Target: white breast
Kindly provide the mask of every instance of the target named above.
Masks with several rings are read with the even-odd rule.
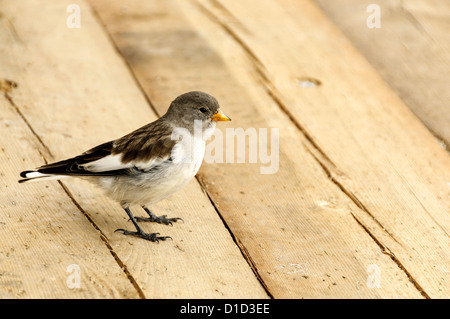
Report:
[[[134,177],[125,176],[117,178],[102,178],[102,186],[110,196],[120,202],[125,202],[131,204],[137,204],[141,205],[154,203],[169,196],[187,184],[197,173],[202,163],[205,152],[205,141],[213,134],[214,126],[205,130],[203,134],[194,135],[181,133],[182,137],[173,148],[170,157],[173,161],[164,161],[158,170],[150,171],[145,174],[141,174],[138,178]]]
[[[202,137],[189,136],[184,138],[174,146],[171,155],[172,160],[175,164],[179,164],[183,166],[183,175],[189,176],[192,178],[196,174],[202,163],[205,151],[205,142]]]

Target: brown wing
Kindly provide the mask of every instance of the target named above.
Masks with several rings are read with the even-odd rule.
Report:
[[[165,159],[169,159],[173,148],[178,141],[171,138],[172,128],[168,123],[160,119],[145,126],[115,141],[112,154],[117,154],[122,153],[122,161],[125,165],[130,162],[142,163],[149,162],[157,162]]]
[[[42,166],[37,169],[38,172],[46,174],[67,175],[111,175],[111,172],[96,172],[95,174],[85,169],[83,165],[92,162],[110,155],[113,148],[113,141],[110,141],[97,146],[85,152],[78,156],[68,159],[53,163],[48,164]]]
[[[90,176],[107,176],[123,174],[128,174],[132,168],[148,171],[163,161],[170,160],[171,153],[173,146],[178,142],[171,139],[171,126],[162,120],[157,120],[132,132],[117,140],[104,143],[89,150],[78,156],[72,158],[42,166],[37,169],[38,172],[48,174]],[[122,157],[117,157],[118,154],[122,154]]]

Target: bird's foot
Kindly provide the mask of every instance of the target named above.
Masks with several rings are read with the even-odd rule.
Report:
[[[155,222],[161,224],[170,225],[174,225],[171,223],[176,222],[179,220],[183,221],[183,219],[181,218],[175,217],[177,218],[167,218],[167,215],[158,216],[152,215],[154,216],[146,217],[139,217],[135,216],[136,221],[141,222]]]
[[[161,233],[146,233],[142,231],[130,231],[123,229],[118,229],[114,231],[116,232],[120,231],[125,235],[130,235],[154,242],[160,243],[159,242],[160,240],[164,241],[168,239],[172,239],[172,237],[168,236],[157,236]]]
[[[179,217],[173,218],[167,218],[167,215],[157,216],[150,211],[146,206],[142,206],[142,208],[146,211],[149,216],[150,217],[135,217],[136,221],[153,222],[155,222],[161,224],[170,225],[174,225],[171,223],[179,221],[180,220],[184,222],[182,218],[177,218]]]

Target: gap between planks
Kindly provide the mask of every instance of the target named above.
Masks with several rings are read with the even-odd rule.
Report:
[[[331,173],[331,167],[333,167],[333,173],[340,174],[342,175],[337,169],[334,164],[321,149],[307,131],[303,129],[303,126],[299,123],[296,120],[286,108],[276,89],[273,84],[266,75],[264,66],[255,55],[246,43],[225,23],[219,24],[229,36],[240,45],[248,55],[256,70],[260,75],[267,93],[278,105],[282,112],[288,116],[295,125],[307,139],[307,145],[311,144],[312,146],[307,146],[307,151],[311,153],[315,159],[320,165],[329,179],[340,189],[340,192],[344,192],[345,196],[350,198],[350,200],[356,204],[360,208],[365,207],[359,199],[343,187],[343,185],[336,180]],[[217,17],[213,15],[207,10],[201,10],[205,13],[209,14],[209,18],[212,18],[214,23],[217,23]],[[235,241],[237,240],[238,247],[240,247],[241,252],[245,250],[245,247],[241,247],[238,239],[235,239],[232,233],[230,233]],[[376,224],[386,231],[385,227],[382,226],[379,221],[375,220]],[[374,218],[366,208],[365,213],[369,215],[373,220]],[[356,224],[363,229],[367,233],[364,227],[366,227],[360,223]],[[202,188],[211,200],[209,194],[201,184]],[[322,163],[328,160],[327,167]],[[319,157],[314,156],[315,153],[320,153]],[[374,238],[369,234],[370,239],[374,241]],[[158,114],[152,104],[148,103],[153,107],[154,111]],[[222,219],[220,212],[216,209],[217,212]],[[386,251],[386,249],[382,249],[382,253]],[[129,65],[128,61],[125,60],[126,64]],[[407,273],[405,277],[410,278]],[[140,84],[139,86],[142,91],[142,87]],[[251,264],[251,260],[247,262]],[[399,269],[403,269],[400,265]],[[143,94],[147,97],[147,94]],[[227,11],[226,8],[223,9]],[[223,221],[225,225],[227,224]],[[244,251],[244,256],[246,255]]]
[[[338,180],[338,176],[343,174],[315,141],[311,135],[300,122],[296,119],[283,102],[280,94],[268,76],[263,63],[246,43],[226,22],[213,12],[196,0],[197,7],[214,23],[220,26],[242,49],[247,55],[259,77],[259,79],[265,88],[268,95],[295,126],[305,138],[306,142],[305,147],[322,169],[329,180],[358,207],[364,212],[391,238],[402,247],[400,242],[382,224],[367,208],[358,197],[349,190]],[[388,255],[425,299],[431,299],[431,298],[412,275],[390,249],[381,243],[381,242],[368,228],[361,220],[357,219],[355,215],[350,213],[357,223],[379,247],[382,253]],[[241,25],[238,19],[233,16],[229,10],[216,0],[210,0],[210,3],[226,16],[238,25]],[[250,259],[248,264],[252,265]],[[262,283],[266,290],[266,286]]]
[[[87,219],[92,225],[100,234],[100,238],[107,248],[119,266],[124,272],[127,277],[130,281],[133,286],[136,290],[138,294],[141,299],[147,299],[144,293],[131,273],[126,266],[119,257],[112,247],[107,237],[89,215],[81,206],[76,200],[64,183],[59,180],[58,179],[58,183],[69,198],[77,208]],[[6,99],[10,105],[14,110],[20,117],[29,129],[32,134],[38,141],[48,155],[43,154],[40,148],[38,151],[46,164],[50,163],[49,162],[47,157],[54,158],[50,150],[33,128],[30,123],[25,116],[13,99],[8,93],[10,90],[5,89],[4,87],[0,85],[0,91],[3,91]],[[17,86],[16,83],[12,88]]]
[[[215,203],[206,188],[200,177],[196,175],[195,178],[216,212],[233,241],[239,249],[244,259],[267,294],[272,300],[274,298],[267,285],[264,281],[251,257],[243,243],[235,236]],[[120,57],[126,66],[136,85],[152,110],[157,116],[161,116],[144,89],[136,75],[131,65],[123,55],[120,50],[97,11],[91,4],[90,6],[94,16],[101,26],[109,41],[114,48],[119,57]],[[249,54],[251,51],[249,48],[248,50]]]
[[[205,194],[213,207],[233,241],[239,249],[244,259],[252,270],[255,276],[269,297],[272,299],[274,298],[267,285],[264,281],[251,257],[243,243],[237,239],[226,222],[207,190],[202,180],[196,175],[195,177],[202,190]],[[125,57],[124,57],[109,31],[95,8],[90,5],[92,13],[101,26],[109,41],[114,48],[119,57],[120,57],[126,66],[136,85],[152,110],[156,115],[161,116],[149,97],[146,93],[145,90],[138,79],[133,69]]]
[[[351,215],[355,220],[363,229],[374,241],[379,247],[382,252],[383,253],[389,256],[393,261],[405,274],[408,278],[409,280],[414,286],[421,294],[423,296],[427,299],[431,299],[431,298],[412,275],[395,255],[389,248],[382,244],[370,230],[352,213],[351,214]]]

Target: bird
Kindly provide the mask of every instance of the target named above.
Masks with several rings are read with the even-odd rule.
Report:
[[[136,229],[132,231],[120,228],[114,231],[155,242],[172,238],[168,236],[160,236],[160,233],[145,233],[137,222],[153,222],[169,225],[182,219],[178,217],[170,218],[166,215],[158,216],[151,212],[148,206],[168,197],[188,183],[197,173],[202,163],[205,151],[205,143],[211,137],[216,126],[216,122],[223,121],[231,121],[231,119],[221,111],[217,99],[206,93],[199,91],[192,91],[180,95],[171,102],[167,111],[162,117],[120,138],[103,143],[84,152],[78,156],[41,166],[33,170],[21,171],[19,183],[76,177],[86,180],[102,188],[109,197],[118,202],[125,211]],[[149,217],[135,217],[129,207],[133,205],[140,205]]]

